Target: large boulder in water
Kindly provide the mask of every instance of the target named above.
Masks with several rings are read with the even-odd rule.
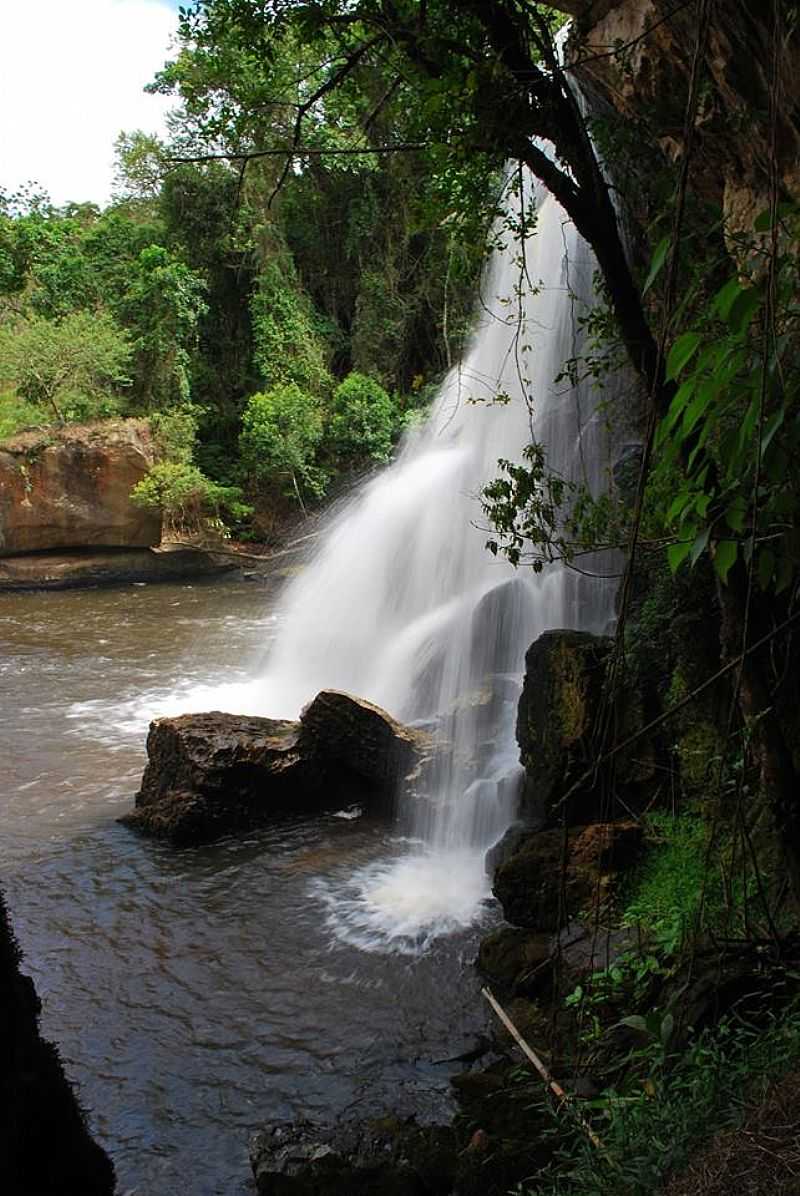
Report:
[[[145,476],[158,455],[146,420],[113,420],[93,424],[43,428],[24,432],[0,444],[0,555],[5,555],[81,548],[146,548],[159,543],[161,536],[161,516],[135,505],[129,496],[134,485]]]
[[[148,761],[134,811],[121,819],[126,825],[181,846],[208,842],[228,833],[250,829],[291,814],[308,814],[358,804],[371,813],[391,812],[398,787],[418,769],[426,754],[429,738],[398,723],[378,707],[337,691],[323,691],[307,706],[298,722],[213,712],[158,719],[151,724],[147,742]]]

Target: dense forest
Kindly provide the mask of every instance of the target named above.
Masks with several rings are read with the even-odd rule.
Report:
[[[149,416],[164,456],[140,489],[139,500],[161,508],[178,532],[195,533],[208,523],[250,539],[270,537],[269,512],[284,499],[302,508],[322,498],[335,482],[386,460],[402,433],[425,407],[442,373],[458,357],[472,314],[491,204],[481,203],[467,236],[450,210],[444,177],[433,177],[420,153],[370,154],[371,143],[396,136],[377,107],[366,129],[353,132],[350,100],[333,99],[327,103],[317,137],[357,146],[365,152],[313,156],[280,179],[282,159],[251,161],[246,172],[227,156],[245,139],[281,140],[294,107],[309,103],[324,68],[292,44],[282,50],[285,77],[297,76],[293,94],[264,116],[263,96],[272,86],[270,64],[252,59],[241,39],[212,49],[196,44],[187,18],[182,54],[156,84],[180,95],[168,144],[138,132],[120,134],[116,147],[116,198],[102,211],[90,203],[57,208],[34,189],[0,198],[0,436],[32,425]],[[230,146],[216,161],[184,161],[195,145]],[[223,53],[238,64],[220,89],[218,75]],[[361,85],[378,90],[382,82],[366,71]]]
[[[478,966],[546,1060],[538,1076],[507,1057],[460,1082],[462,1105],[446,1167],[427,1139],[402,1130],[390,1191],[566,1194],[730,1192],[746,1171],[750,1192],[797,1192],[800,1046],[800,698],[797,637],[800,588],[800,416],[797,372],[800,214],[797,4],[782,0],[602,0],[546,5],[507,0],[451,5],[434,0],[199,0],[181,13],[178,51],[150,86],[179,100],[164,143],[132,130],[119,136],[117,198],[103,212],[87,204],[55,209],[40,195],[5,196],[0,217],[0,436],[32,424],[146,415],[164,451],[137,494],[187,532],[206,519],[241,539],[268,537],[275,505],[302,511],[390,456],[465,343],[480,294],[480,269],[491,238],[518,242],[520,287],[537,218],[523,181],[530,174],[546,186],[596,255],[595,306],[575,305],[574,354],[562,363],[558,384],[610,395],[604,414],[620,448],[603,494],[592,494],[550,469],[546,444],[531,441],[487,479],[480,498],[489,552],[520,569],[591,569],[601,553],[623,562],[611,636],[555,639],[531,649],[516,731],[527,776],[521,819],[495,857],[494,890],[509,924],[483,940]],[[297,1192],[370,1191],[354,1167],[293,1177]],[[592,947],[569,953],[577,925]]]

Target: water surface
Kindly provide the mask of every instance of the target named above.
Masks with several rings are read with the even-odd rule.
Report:
[[[96,1133],[118,1166],[119,1192],[169,1196],[188,1183],[196,1196],[248,1192],[247,1134],[271,1118],[296,1116],[372,1115],[389,1108],[436,1118],[450,1108],[446,1078],[459,1067],[438,1062],[469,1048],[485,1022],[472,969],[477,929],[438,940],[423,956],[364,951],[332,934],[336,897],[352,874],[397,851],[390,828],[332,816],[282,824],[239,840],[182,852],[136,837],[115,821],[131,804],[144,764],[144,738],[150,716],[193,705],[194,696],[248,685],[277,628],[262,587],[249,581],[0,595],[2,735],[2,877],[17,934],[43,1002],[43,1031],[56,1040]]]

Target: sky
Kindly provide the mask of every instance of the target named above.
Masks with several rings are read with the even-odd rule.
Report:
[[[145,95],[142,90],[168,57],[170,41],[176,27],[178,0],[0,0],[0,188],[11,193],[23,184],[36,181],[58,206],[68,201],[108,203],[113,178],[113,143],[120,131],[139,128],[151,134],[163,131],[165,113],[171,102],[167,97]]]

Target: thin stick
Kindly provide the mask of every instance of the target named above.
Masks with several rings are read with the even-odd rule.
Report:
[[[556,1097],[563,1103],[570,1105],[579,1124],[594,1146],[605,1155],[607,1153],[600,1139],[577,1108],[572,1099],[558,1083],[538,1056],[523,1038],[513,1023],[488,988],[484,986],[481,991],[505,1027]]]

